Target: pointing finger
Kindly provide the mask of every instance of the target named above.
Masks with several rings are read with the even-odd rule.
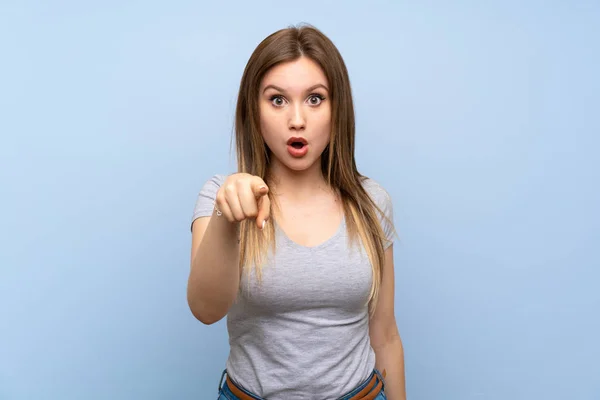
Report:
[[[267,221],[270,216],[270,200],[268,195],[264,195],[258,199],[258,214],[256,219],[256,223],[259,229],[263,229]]]
[[[251,183],[252,191],[257,198],[266,195],[269,191],[267,186],[265,182],[259,177],[254,177],[253,181]]]

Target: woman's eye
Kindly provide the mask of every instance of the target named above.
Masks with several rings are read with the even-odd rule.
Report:
[[[324,100],[323,96],[319,95],[311,95],[308,100],[309,100],[309,104],[314,106],[318,105]]]
[[[283,104],[284,106],[284,99],[280,96],[273,96],[272,98],[271,96],[271,101],[274,106],[281,107]]]

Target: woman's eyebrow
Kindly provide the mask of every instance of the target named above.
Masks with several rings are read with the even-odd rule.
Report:
[[[274,89],[285,94],[286,92],[284,89],[278,86],[271,84],[269,85],[268,85],[264,88],[263,93],[267,91],[269,89]],[[310,92],[318,88],[322,88],[326,90],[327,91],[329,91],[327,87],[323,84],[319,83],[319,84],[314,85],[304,91],[307,93]]]

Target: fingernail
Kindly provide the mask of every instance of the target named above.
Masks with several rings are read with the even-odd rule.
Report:
[[[263,220],[263,221],[262,225],[261,230],[264,230],[265,225],[266,221],[267,220]]]

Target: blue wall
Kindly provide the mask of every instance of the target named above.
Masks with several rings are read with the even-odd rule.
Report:
[[[358,145],[357,158],[360,170],[383,184],[393,196],[400,239],[396,244],[397,316],[405,347],[409,399],[600,399],[600,209],[600,78],[600,4],[592,2],[459,2],[452,6],[443,1],[401,3],[383,2],[230,2],[205,4],[183,0],[168,2],[7,1],[0,4],[0,206],[0,399],[214,399],[228,350],[225,324],[204,327],[190,315],[185,296],[190,240],[189,223],[197,191],[210,175],[234,170],[230,146],[236,90],[244,65],[256,45],[269,33],[293,23],[311,22],[332,38],[344,56],[351,75],[357,110]]]

